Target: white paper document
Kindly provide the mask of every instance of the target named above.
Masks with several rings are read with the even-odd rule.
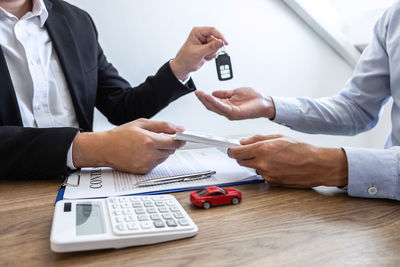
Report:
[[[196,143],[203,144],[216,147],[230,148],[231,147],[240,146],[240,143],[238,139],[232,139],[205,134],[196,133],[194,132],[186,131],[182,133],[180,132],[176,133],[174,137],[175,140],[179,140]]]
[[[258,176],[254,170],[238,165],[236,161],[230,158],[223,152],[215,148],[205,148],[201,149],[179,150],[164,162],[145,175],[138,175],[121,172],[108,168],[82,169],[80,173],[72,174],[68,180],[63,199],[91,198],[144,193],[206,186],[211,185],[215,185],[256,181],[263,181],[262,177]],[[151,186],[137,187],[136,183],[152,179],[208,171],[208,170],[217,172],[209,178],[197,180],[177,182]]]

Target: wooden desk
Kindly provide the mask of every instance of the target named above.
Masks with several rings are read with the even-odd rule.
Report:
[[[85,265],[108,266],[291,266],[350,266],[375,265],[400,266],[400,203],[394,201],[361,199],[348,197],[345,193],[337,189],[319,188],[315,190],[302,190],[271,188],[266,184],[257,184],[237,186],[243,193],[243,202],[239,205],[218,207],[207,210],[198,209],[190,205],[187,191],[174,194],[199,227],[199,231],[196,237],[154,245],[128,248],[119,250],[108,250],[60,254],[53,253],[50,249],[49,239],[55,198],[59,184],[53,181],[19,182],[0,182],[0,266],[40,266],[59,265],[64,266]]]

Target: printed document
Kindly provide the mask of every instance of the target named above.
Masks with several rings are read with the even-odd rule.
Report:
[[[164,162],[145,175],[137,175],[128,173],[120,172],[110,168],[88,168],[82,169],[80,173],[71,174],[68,180],[63,199],[91,198],[156,192],[197,187],[235,183],[263,181],[262,177],[258,176],[254,170],[238,165],[236,161],[230,158],[223,152],[215,148],[204,148],[200,149],[178,150]],[[205,171],[215,171],[217,173],[208,178],[197,180],[176,182],[165,184],[141,187],[137,187],[136,183],[150,179],[167,177],[202,172]]]

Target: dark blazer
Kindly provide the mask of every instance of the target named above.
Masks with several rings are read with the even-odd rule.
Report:
[[[185,86],[177,80],[167,63],[161,67],[155,75],[147,78],[145,82],[134,88],[118,74],[117,70],[108,62],[97,40],[97,33],[94,23],[86,12],[65,2],[58,0],[45,0],[49,15],[45,25],[58,55],[68,86],[80,128],[84,131],[92,131],[94,107],[98,108],[108,119],[112,123],[118,125],[140,118],[150,118],[171,102],[183,95],[195,90],[194,83],[190,80]],[[66,164],[67,151],[79,129],[73,128],[24,128],[12,82],[3,53],[0,48],[0,174],[0,178],[10,179],[23,178],[49,178],[60,177],[67,171]]]

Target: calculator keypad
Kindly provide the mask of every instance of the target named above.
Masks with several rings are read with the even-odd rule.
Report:
[[[189,216],[176,199],[170,195],[161,195],[159,196],[141,196],[113,197],[107,198],[107,202],[108,210],[110,215],[113,232],[118,235],[125,235],[147,233],[156,232],[154,233],[167,232],[186,229],[194,227],[194,225]]]

